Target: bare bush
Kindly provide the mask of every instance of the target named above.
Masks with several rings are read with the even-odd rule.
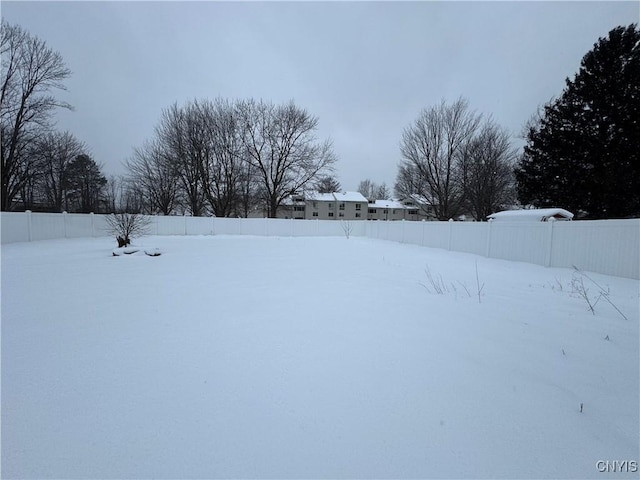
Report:
[[[148,233],[151,222],[150,218],[138,214],[122,213],[115,213],[110,215],[106,218],[108,232],[116,236],[118,247],[124,247],[131,244],[131,238],[142,236]]]
[[[449,289],[446,284],[441,275],[434,276],[431,271],[428,265],[425,269],[425,273],[427,278],[428,284],[420,284],[430,293],[434,293],[442,295],[446,293],[449,293]]]
[[[348,240],[353,230],[353,225],[350,221],[346,221],[342,220],[341,222],[341,226],[345,235]]]
[[[585,300],[591,312],[595,315],[595,307],[601,299],[609,303],[626,321],[628,318],[614,303],[610,298],[610,292],[609,288],[605,288],[599,284],[584,272],[574,265],[574,274],[571,282],[572,292],[576,294]],[[588,280],[592,285],[596,287],[597,292],[589,295],[589,291],[584,284],[584,279]]]

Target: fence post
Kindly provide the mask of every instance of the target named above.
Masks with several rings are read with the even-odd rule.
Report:
[[[448,220],[449,224],[449,233],[448,244],[448,248],[449,252],[451,250],[452,240],[453,222],[455,221],[451,218]]]
[[[492,228],[493,218],[492,218],[488,220],[488,230],[487,237],[486,248],[485,257],[490,258],[491,249],[492,233]]]
[[[69,214],[65,211],[62,212],[63,216],[63,222],[64,234],[64,238],[68,238],[67,235],[67,216]]]
[[[553,238],[553,234],[555,219],[552,217],[550,217],[547,222],[549,224],[548,231],[548,236],[546,256],[545,266],[550,268],[552,258]]]
[[[32,211],[30,210],[26,210],[25,212],[27,215],[27,232],[28,242],[32,242],[32,216],[31,218]]]
[[[91,236],[92,238],[95,237],[94,224],[94,212],[90,212],[91,228]]]

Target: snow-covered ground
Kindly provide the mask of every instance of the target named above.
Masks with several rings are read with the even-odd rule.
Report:
[[[2,478],[518,478],[638,478],[638,472],[600,474],[597,461],[639,461],[639,281],[591,274],[627,319],[601,298],[593,315],[577,293],[574,272],[362,238],[268,238],[219,236],[215,237],[146,237],[137,244],[162,251],[162,256],[132,255],[112,256],[113,239],[59,240],[2,246]],[[439,295],[425,272],[449,291]],[[598,288],[582,277],[592,299]]]

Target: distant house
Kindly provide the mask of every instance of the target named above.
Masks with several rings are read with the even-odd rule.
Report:
[[[367,199],[358,192],[327,193],[309,192],[305,194],[292,195],[283,201],[278,212],[278,218],[309,219],[336,220],[367,220]]]
[[[277,218],[282,218],[305,219],[305,214],[306,208],[305,197],[302,195],[291,195],[282,201],[280,207],[277,212]]]
[[[496,221],[551,221],[571,221],[575,214],[560,208],[546,208],[544,209],[532,209],[510,210],[503,211],[492,214],[487,217],[488,219]]]
[[[294,219],[346,220],[380,220],[384,221],[407,220],[411,221],[434,220],[433,208],[423,196],[415,195],[400,199],[377,200],[370,202],[360,192],[344,192],[322,193],[313,191],[291,195],[282,201],[277,214],[277,218]],[[266,216],[266,212],[262,212],[262,216]]]
[[[390,221],[401,220],[415,221],[426,220],[432,220],[436,217],[432,214],[432,209],[425,199],[416,195],[406,198],[400,199],[378,200],[368,203],[368,220],[375,220]]]
[[[335,197],[337,208],[337,220],[367,220],[367,209],[368,201],[360,192],[345,192],[343,193],[335,193],[331,194]]]
[[[376,200],[368,204],[368,220],[380,220],[387,221],[402,220],[406,219],[407,208],[401,201],[395,200]]]

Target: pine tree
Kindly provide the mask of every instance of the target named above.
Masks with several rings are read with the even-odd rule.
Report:
[[[618,27],[610,31],[607,38],[600,38],[592,50],[585,55],[578,72],[573,80],[566,79],[566,86],[560,98],[545,106],[541,118],[528,128],[525,149],[516,172],[519,199],[524,204],[531,204],[538,207],[553,206],[563,207],[588,218],[620,218],[640,215],[640,35],[635,24],[625,27]]]
[[[68,167],[65,188],[67,192],[67,209],[71,211],[84,213],[95,212],[99,212],[102,191],[107,182],[98,165],[92,158],[85,154],[81,154],[76,157]]]

